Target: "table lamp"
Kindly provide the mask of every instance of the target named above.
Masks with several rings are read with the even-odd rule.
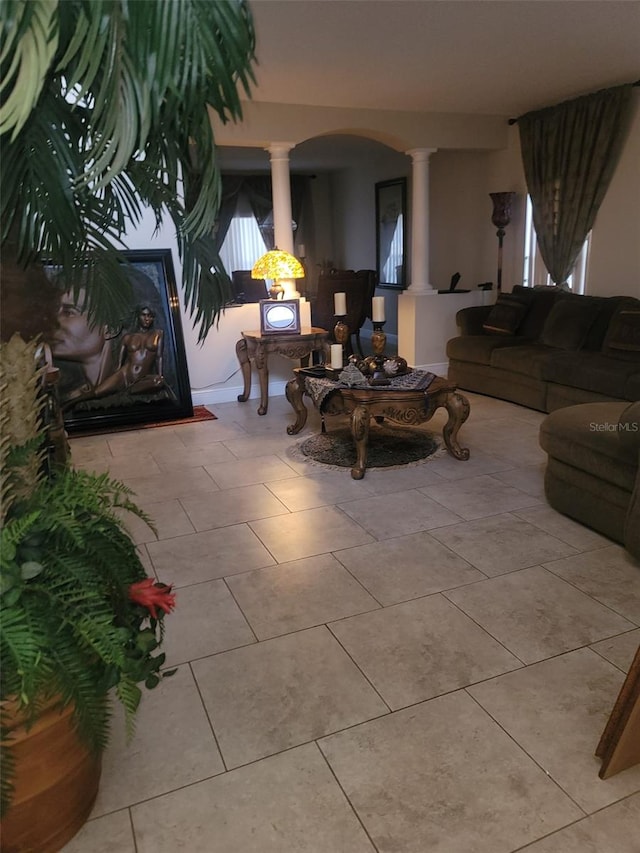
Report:
[[[267,252],[257,260],[252,269],[251,278],[262,279],[268,278],[274,281],[269,292],[271,299],[286,298],[295,298],[296,295],[292,280],[304,277],[304,270],[300,262],[292,255],[276,248]]]

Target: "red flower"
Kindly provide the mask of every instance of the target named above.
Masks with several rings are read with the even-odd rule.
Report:
[[[170,613],[175,606],[175,595],[171,592],[172,586],[157,582],[152,578],[145,578],[144,580],[131,584],[129,591],[129,599],[135,603],[148,609],[153,619],[157,618],[157,607],[165,613]]]

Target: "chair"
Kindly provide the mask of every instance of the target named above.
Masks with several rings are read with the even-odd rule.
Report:
[[[319,277],[316,297],[311,301],[311,312],[312,324],[325,329],[330,332],[333,340],[333,330],[336,323],[334,304],[334,293],[345,293],[347,311],[345,322],[351,332],[345,355],[349,357],[354,351],[351,337],[355,338],[355,346],[360,357],[364,357],[360,340],[360,331],[367,318],[371,316],[372,300],[377,283],[377,276],[375,270],[334,270],[322,272]]]
[[[232,283],[235,301],[240,304],[257,302],[263,299],[269,298],[265,280],[263,279],[253,279],[251,276],[251,270],[237,270],[232,272]]]

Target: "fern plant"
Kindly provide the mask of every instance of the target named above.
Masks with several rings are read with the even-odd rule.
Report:
[[[47,477],[41,465],[29,489],[14,490],[15,483],[25,484],[20,472],[33,470],[41,455],[42,431],[35,419],[29,431],[15,416],[15,408],[25,406],[25,393],[12,395],[13,381],[21,381],[20,364],[34,363],[38,346],[15,337],[1,348],[0,398],[1,454],[3,477],[2,530],[0,537],[0,690],[4,714],[8,699],[18,706],[28,724],[35,720],[41,707],[53,697],[62,708],[72,702],[78,733],[95,752],[104,749],[108,738],[110,692],[122,703],[130,731],[141,696],[141,684],[151,689],[160,682],[165,656],[157,651],[163,637],[163,616],[175,606],[170,587],[148,578],[124,522],[129,513],[151,524],[150,519],[133,503],[129,488],[104,474],[96,475],[66,467]],[[10,802],[12,770],[11,743],[3,730],[3,806]],[[25,410],[37,413],[40,408],[38,382],[30,386],[31,400]],[[11,424],[20,425],[20,444],[12,440]]]

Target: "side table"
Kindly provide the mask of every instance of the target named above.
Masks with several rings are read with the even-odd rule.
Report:
[[[244,390],[237,398],[240,403],[248,400],[251,388],[251,361],[255,362],[260,384],[260,404],[257,410],[258,415],[266,415],[268,408],[268,359],[271,352],[292,359],[304,359],[316,350],[325,353],[325,360],[328,360],[329,351],[329,332],[319,327],[303,327],[299,334],[284,333],[263,335],[260,331],[241,331],[242,338],[236,342],[236,352],[244,380]]]

